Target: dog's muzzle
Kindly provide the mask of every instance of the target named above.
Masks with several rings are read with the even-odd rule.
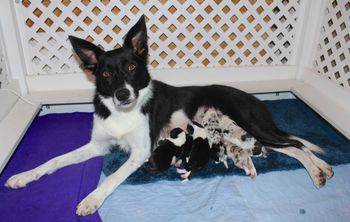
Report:
[[[122,89],[118,89],[115,93],[115,96],[118,101],[120,101],[121,104],[128,103],[131,93],[130,92],[127,88],[120,88]]]
[[[115,92],[114,98],[114,102],[117,107],[124,108],[128,108],[132,107],[135,103],[136,99],[135,95],[132,90],[131,90],[126,87],[122,87],[124,88],[117,89]]]

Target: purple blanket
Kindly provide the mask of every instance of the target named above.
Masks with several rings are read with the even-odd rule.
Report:
[[[97,212],[93,215],[85,217],[78,217],[75,213],[77,204],[97,186],[101,172],[102,164],[102,158],[95,158],[80,164],[69,166],[59,170],[51,175],[43,177],[38,181],[28,184],[26,188],[15,190],[11,190],[3,186],[9,177],[20,172],[31,169],[43,163],[52,158],[70,151],[88,142],[90,138],[90,134],[92,126],[92,117],[91,113],[75,113],[73,114],[52,114],[36,118],[4,171],[0,177],[0,221],[13,222],[41,222],[56,221],[63,222],[90,221],[88,222],[101,221],[100,217]]]

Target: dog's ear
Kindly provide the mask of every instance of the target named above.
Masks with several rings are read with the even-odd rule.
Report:
[[[98,58],[105,52],[102,49],[92,43],[89,42],[83,39],[78,38],[73,36],[69,36],[69,39],[72,45],[75,52],[81,60],[83,63],[84,68],[85,68],[92,71],[94,70],[98,62]]]
[[[143,14],[140,19],[138,21],[129,31],[126,35],[124,42],[123,47],[130,49],[137,55],[145,59],[147,59],[148,52],[147,37],[147,30],[145,21],[145,17]]]

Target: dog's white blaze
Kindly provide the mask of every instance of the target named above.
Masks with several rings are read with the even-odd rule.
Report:
[[[185,132],[181,132],[176,139],[170,138],[167,139],[172,142],[175,146],[179,147],[183,145],[186,141],[186,136]]]

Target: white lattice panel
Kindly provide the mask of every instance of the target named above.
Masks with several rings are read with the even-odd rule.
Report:
[[[80,71],[72,55],[71,47],[67,41],[68,34],[79,36],[95,43],[108,50],[118,47],[122,44],[122,39],[128,30],[142,14],[146,14],[148,28],[150,52],[150,66],[154,68],[212,67],[219,66],[261,65],[272,65],[289,64],[293,47],[296,23],[299,6],[299,0],[264,1],[250,0],[241,1],[237,0],[200,0],[194,1],[184,0],[170,1],[166,0],[152,1],[147,0],[133,1],[124,0],[118,1],[103,0],[97,1],[84,0],[80,1],[64,0],[60,1],[40,0],[26,0],[17,6],[24,34],[23,38],[29,75],[37,74],[66,73]]]
[[[316,56],[315,65],[319,73],[326,76],[340,85],[349,90],[350,90],[350,19],[350,2],[346,0],[333,0],[328,2],[321,30],[321,35]]]

